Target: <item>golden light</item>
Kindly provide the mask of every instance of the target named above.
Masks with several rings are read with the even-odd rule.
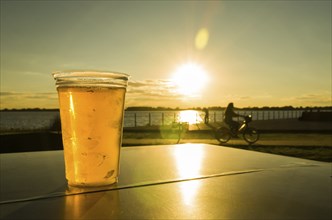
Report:
[[[177,169],[179,176],[181,179],[192,178],[198,177],[200,174],[200,170],[202,166],[202,160],[204,156],[204,153],[203,146],[199,144],[185,144],[181,146],[174,149],[174,153],[176,164]]]
[[[200,96],[202,90],[206,85],[208,81],[208,76],[206,72],[203,68],[203,67],[197,64],[191,62],[189,63],[184,64],[177,69],[173,75],[172,79],[171,79],[176,87],[176,92],[181,95],[183,95],[187,97],[195,97]]]
[[[174,153],[176,164],[177,169],[180,179],[190,179],[199,177],[201,175],[202,161],[204,157],[204,151],[202,145],[192,144],[186,144],[179,147],[175,148]],[[201,182],[196,180],[187,181],[183,182],[179,185],[181,194],[183,200],[186,205],[190,205],[194,203],[196,193],[199,189]]]
[[[181,191],[182,197],[183,202],[187,205],[190,205],[194,203],[195,196],[201,184],[201,182],[196,180],[197,181],[193,180],[194,181],[181,182],[179,185]]]
[[[76,113],[74,104],[73,97],[72,93],[70,91],[69,96],[69,100],[70,104],[69,102],[70,107],[69,109],[70,113],[74,120],[76,117]]]
[[[203,122],[202,118],[201,117],[197,111],[191,110],[186,110],[179,112],[179,117],[178,115],[179,119],[178,118],[179,122],[185,122],[189,124],[195,124]]]

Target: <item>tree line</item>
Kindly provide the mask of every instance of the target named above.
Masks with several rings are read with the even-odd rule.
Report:
[[[176,107],[178,108],[162,107],[158,107],[140,106],[136,106],[134,107],[130,107],[126,108],[126,111],[169,111],[192,110],[196,110],[200,111],[205,109],[219,111],[225,110],[226,107],[220,106],[202,107],[182,108]],[[237,108],[235,109],[242,110],[314,110],[332,110],[332,106],[311,106],[305,107],[299,106],[301,107],[285,106],[280,107],[272,106],[273,107],[268,106],[264,106],[262,107],[251,107]]]
[[[205,109],[217,111],[221,111],[225,110],[226,107],[220,106],[200,107],[184,108],[175,107],[177,108],[166,107],[162,107],[140,106],[131,106],[133,107],[128,107],[124,110],[129,111],[173,111],[190,110],[194,110],[201,111]],[[264,106],[262,107],[249,107],[237,108],[235,109],[242,110],[309,110],[307,111],[314,110],[332,110],[332,106],[309,106],[305,107],[299,106],[301,107],[285,106],[280,107],[274,106]],[[54,109],[40,108],[30,108],[14,109],[16,108],[11,109],[5,108],[6,109],[1,109],[0,111],[49,111],[59,111],[59,109],[55,108]]]

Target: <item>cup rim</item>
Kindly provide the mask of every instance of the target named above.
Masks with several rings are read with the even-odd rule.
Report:
[[[52,76],[56,79],[58,78],[77,77],[93,77],[120,78],[124,78],[128,79],[130,76],[129,74],[115,71],[111,71],[95,70],[65,70],[61,71],[58,71],[52,72]]]

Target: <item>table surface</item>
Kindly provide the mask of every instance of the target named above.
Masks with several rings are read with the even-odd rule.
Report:
[[[1,175],[0,182],[0,219],[131,219],[189,219],[332,219],[332,203],[331,190],[332,170],[331,163],[327,163],[269,154],[205,144],[182,144],[176,145],[129,147],[121,148],[120,173],[119,182],[109,187],[81,189],[67,187],[64,172],[63,151],[53,151],[22,153],[0,154]]]

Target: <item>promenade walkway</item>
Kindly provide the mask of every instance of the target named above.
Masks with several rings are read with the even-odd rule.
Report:
[[[259,130],[261,134],[258,142],[253,145],[257,146],[276,146],[309,147],[328,147],[332,148],[332,122],[300,121],[296,119],[280,119],[278,120],[269,120],[253,121],[250,125]],[[219,144],[219,142],[214,138],[213,129],[217,128],[223,124],[221,123],[211,123],[207,125],[203,123],[189,125],[188,131],[184,132],[181,137],[180,143],[200,143]],[[158,127],[152,128],[144,127],[142,128],[133,128],[133,130],[126,130],[132,132],[125,132],[123,141],[124,145],[151,144],[174,144],[178,140],[159,137],[155,134],[147,135],[145,131],[158,131]],[[240,138],[230,140],[225,146],[247,146],[248,144],[242,139],[240,134]],[[144,132],[138,139],[137,136],[142,132],[134,132],[139,130]]]
[[[277,119],[275,120],[263,120],[251,121],[250,125],[263,132],[326,132],[324,133],[331,132],[332,135],[332,122],[330,121],[325,122],[319,121],[301,121],[297,119]],[[207,125],[203,123],[189,125],[189,131],[199,131],[210,130],[218,127],[222,125],[222,122],[218,123],[211,123]]]

